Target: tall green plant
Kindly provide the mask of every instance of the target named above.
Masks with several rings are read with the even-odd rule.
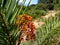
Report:
[[[18,31],[19,28],[15,26],[14,27],[14,22],[16,18],[17,14],[18,16],[22,10],[24,3],[25,5],[26,0],[23,0],[22,4],[18,6],[18,4],[20,0],[0,0],[0,45],[16,45],[16,41],[18,40],[18,35],[16,34],[20,31]],[[29,3],[30,5],[30,2]],[[25,10],[26,10],[26,9],[25,8]]]

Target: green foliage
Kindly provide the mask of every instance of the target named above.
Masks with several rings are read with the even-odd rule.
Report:
[[[60,12],[57,16],[56,14],[56,17],[50,17],[47,22],[46,20],[45,23],[42,27],[38,28],[36,32],[38,34],[36,36],[39,43],[39,44],[44,45],[49,45],[47,44],[51,45],[53,43],[49,40],[52,40],[55,34],[57,37],[58,33],[60,37],[60,32],[59,34],[60,30],[60,27],[59,29],[60,25],[60,17],[59,19],[60,15]]]
[[[55,10],[60,10],[60,4],[55,4],[54,7]]]
[[[29,7],[27,8],[25,13],[26,13],[32,16],[34,20],[35,19],[38,18],[42,16],[46,15],[47,9],[46,10],[44,6],[41,6],[44,4],[38,4],[36,5],[27,6]]]
[[[39,5],[38,8],[40,9],[42,9],[47,10],[45,9],[51,10],[55,10],[53,9],[58,10],[60,10],[60,0],[41,0],[38,4]],[[39,8],[39,6],[40,6],[40,7]]]
[[[46,3],[47,0],[38,0],[38,3]]]
[[[39,10],[37,9],[31,12],[31,10],[28,11],[30,12],[25,12],[28,14],[34,18],[32,19],[36,19],[41,17],[42,16],[46,15],[46,12],[48,11],[43,10]]]
[[[47,9],[52,10],[54,10],[54,4],[52,2],[51,4],[47,4]]]
[[[36,9],[42,10],[46,10],[47,8],[47,4],[43,3],[39,3],[38,5],[37,3],[37,8]]]
[[[23,0],[22,4],[18,6],[18,4],[19,0],[17,0],[17,3],[16,0],[0,0],[0,45],[16,45],[16,41],[19,39],[18,37],[19,33],[18,35],[16,34],[21,31],[18,31],[19,28],[14,25],[14,21],[15,21],[17,15],[19,15],[22,10],[24,4],[26,0]],[[3,2],[3,3],[2,4],[2,2]],[[29,4],[30,4],[30,3],[29,2]],[[1,7],[1,5],[2,5],[2,6]],[[25,10],[25,9],[24,8],[24,10]]]
[[[25,7],[24,5],[25,1],[26,0],[24,0],[22,4],[18,6],[18,4],[19,0],[16,2],[16,0],[4,0],[2,4],[2,0],[0,0],[0,45],[16,45],[16,41],[19,39],[17,34],[18,32],[18,27],[15,26],[14,23],[15,20],[17,15],[25,13],[28,13],[30,15],[35,19],[38,17],[39,17],[43,15],[43,17],[46,13],[46,10],[49,9],[51,9],[49,8],[54,6],[54,10],[56,8],[57,10],[60,6],[60,3],[53,2],[53,5],[49,5],[51,4],[47,5],[43,3],[37,4],[38,5],[33,5],[29,6],[30,2],[29,2],[28,6]],[[51,17],[47,20],[49,21],[44,20],[45,24],[41,27],[37,29],[36,30],[36,37],[35,41],[34,41],[30,42],[32,41],[27,41],[21,44],[22,45],[47,45],[51,44],[51,40],[53,39],[54,40],[57,35],[60,36],[60,32],[59,34],[60,30],[60,12],[59,15],[58,13],[56,17]],[[59,45],[58,43],[57,45]],[[30,0],[30,1],[31,1],[32,0]],[[57,0],[57,2],[58,2],[58,1]],[[13,4],[13,2],[14,2],[14,3]],[[1,5],[2,5],[2,6],[1,7]],[[48,8],[47,9],[47,7],[48,7]]]
[[[39,11],[39,12],[41,16],[45,16],[46,15],[46,11],[42,10]],[[38,14],[38,11],[37,12]]]
[[[1,8],[2,1],[3,0],[0,0],[0,6]]]
[[[44,20],[45,24],[41,26],[41,27],[36,29],[36,37],[35,41],[31,43],[32,42],[28,42],[28,43],[28,45],[52,45],[56,44],[54,45],[59,45],[60,41],[59,42],[60,34],[60,20],[59,16],[60,18],[60,13],[55,15],[57,16],[55,17],[50,17],[48,20]],[[24,45],[26,45],[27,43],[24,43]],[[34,44],[32,44],[32,43],[33,43]]]

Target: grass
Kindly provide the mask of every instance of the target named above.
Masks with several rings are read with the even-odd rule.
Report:
[[[27,11],[26,13],[30,15],[31,17],[32,15],[33,20],[34,20],[41,17],[41,16],[45,16],[48,11],[43,10],[39,10],[37,9],[33,11],[31,10]]]
[[[51,17],[47,20],[43,21],[45,22],[45,24],[41,26],[41,27],[36,29],[36,37],[35,41],[32,42],[28,41],[23,44],[24,45],[59,45],[60,43],[60,39],[59,41],[60,37],[60,13],[58,13],[58,15],[57,13],[55,17]]]

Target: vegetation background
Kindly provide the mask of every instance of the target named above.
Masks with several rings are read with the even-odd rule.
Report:
[[[36,19],[38,21],[36,22],[40,24],[38,24],[39,26],[38,28],[37,26],[35,33],[36,39],[35,40],[31,42],[32,41],[26,41],[19,45],[60,45],[60,11],[59,13],[60,9],[60,0],[38,0],[38,4],[34,5],[36,4],[30,5],[29,5],[31,1],[31,0],[30,1],[27,6],[24,6],[24,4],[26,0],[22,0],[24,1],[20,4],[22,5],[18,5],[19,0],[15,1],[17,0],[0,0],[0,45],[16,45],[16,41],[19,40],[17,32],[18,33],[19,32],[20,33],[22,32],[17,30],[20,29],[14,25],[15,20],[18,14],[19,15],[23,14],[27,14],[31,16],[32,16],[33,20],[33,23]],[[50,16],[48,19],[45,18],[47,14],[49,15],[50,14]],[[40,27],[41,23],[39,23],[39,22],[41,21],[45,23],[41,26]],[[53,13],[49,14],[51,13],[48,13],[49,11]],[[54,11],[56,13],[54,14],[53,14]]]

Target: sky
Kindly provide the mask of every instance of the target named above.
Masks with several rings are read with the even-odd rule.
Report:
[[[30,5],[35,4],[37,4],[38,0],[31,0]],[[28,4],[30,0],[26,0],[25,4],[23,5],[28,5]],[[24,1],[22,0],[20,0],[19,3],[20,4]]]

